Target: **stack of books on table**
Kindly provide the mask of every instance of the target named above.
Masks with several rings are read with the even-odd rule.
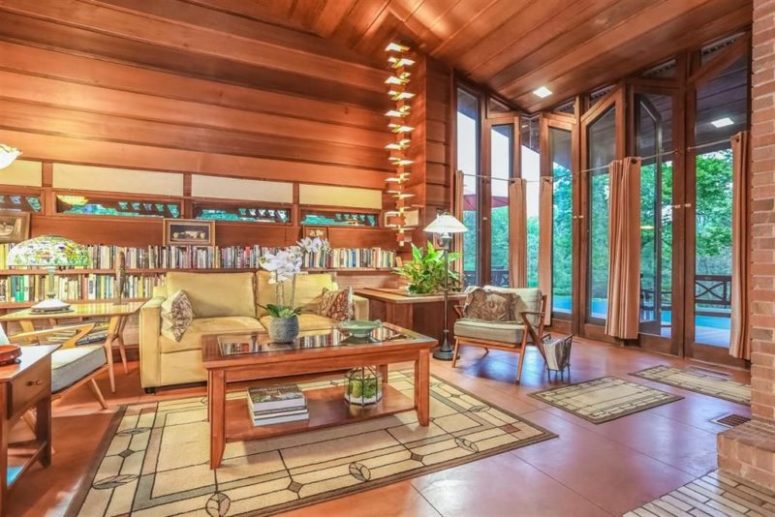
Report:
[[[259,387],[249,388],[247,400],[249,412],[255,426],[263,426],[297,421],[308,420],[309,416],[306,400],[304,395],[297,385],[279,385],[281,386]]]

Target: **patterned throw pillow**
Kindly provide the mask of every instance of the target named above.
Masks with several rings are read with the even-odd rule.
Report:
[[[517,295],[512,293],[491,291],[483,288],[477,287],[468,292],[464,307],[464,316],[467,318],[488,321],[514,321],[515,308],[517,304]]]
[[[178,290],[173,295],[168,297],[161,305],[162,329],[162,335],[174,341],[179,342],[191,324],[193,319],[193,311],[191,303],[186,293],[182,290]]]
[[[322,294],[316,298],[317,306],[315,312],[319,315],[324,316],[339,321],[349,320],[353,317],[354,307],[353,309],[352,288],[348,288],[336,290],[329,290],[324,288]]]

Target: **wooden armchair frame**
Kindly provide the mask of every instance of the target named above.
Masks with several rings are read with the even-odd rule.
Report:
[[[63,326],[40,330],[18,333],[9,337],[10,342],[24,346],[32,346],[41,344],[60,343],[62,348],[68,348],[75,347],[77,342],[91,332],[95,328],[95,323],[81,323],[72,325]],[[52,401],[56,401],[71,391],[87,383],[102,408],[107,409],[107,404],[95,378],[99,374],[109,368],[108,361],[104,366],[98,369],[57,393],[52,394]],[[112,353],[110,345],[105,343],[105,354]]]
[[[547,302],[547,295],[542,295],[540,305],[540,311],[522,311],[521,316],[522,322],[525,328],[520,343],[516,343],[512,344],[503,342],[465,337],[459,338],[455,335],[455,345],[452,364],[452,368],[456,367],[460,346],[465,345],[480,347],[485,349],[485,356],[489,353],[490,348],[519,353],[519,356],[516,375],[516,383],[520,382],[526,349],[529,344],[536,345],[545,361],[545,355],[543,347],[544,324],[544,320]],[[464,306],[455,304],[454,308],[460,318],[464,318]],[[537,329],[530,321],[529,316],[534,316],[538,318],[539,324]]]

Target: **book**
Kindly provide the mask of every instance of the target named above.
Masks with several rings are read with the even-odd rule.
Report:
[[[308,412],[306,411],[296,414],[273,417],[261,418],[259,419],[253,418],[253,425],[257,427],[262,426],[279,424],[292,422],[308,420],[309,418]]]
[[[297,385],[280,385],[262,388],[254,387],[248,389],[248,405],[252,413],[253,412],[265,410],[277,410],[306,407],[306,400],[304,395]]]
[[[267,410],[253,411],[251,412],[253,419],[257,420],[264,418],[286,416],[300,414],[308,414],[308,410],[305,405],[305,407],[293,408],[286,410],[272,410],[274,409]]]

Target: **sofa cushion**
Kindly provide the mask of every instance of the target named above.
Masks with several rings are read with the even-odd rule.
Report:
[[[162,354],[187,350],[201,349],[201,337],[204,335],[209,335],[221,333],[264,331],[264,329],[257,319],[251,317],[237,316],[230,317],[204,318],[195,318],[179,342],[178,342],[163,335],[159,337],[159,342]]]
[[[190,326],[193,319],[193,310],[189,299],[184,290],[179,290],[165,300],[161,306],[161,316],[162,320],[161,333],[164,336],[175,341],[179,341]]]
[[[296,307],[305,306],[312,302],[322,293],[323,289],[334,290],[338,289],[337,285],[330,273],[315,273],[313,274],[300,274],[295,276],[296,282],[296,287],[294,304]],[[267,271],[260,271],[256,272],[257,305],[277,304],[276,284],[270,284],[271,273]],[[293,279],[282,284],[286,304],[290,305]],[[256,306],[256,314],[260,317],[267,313],[264,308]]]
[[[324,289],[316,300],[318,300],[317,309],[313,313],[338,321],[342,321],[352,319],[354,310],[352,296],[352,287],[343,289],[333,290]]]
[[[300,331],[328,329],[338,323],[326,317],[309,313],[303,313],[299,315],[299,321]],[[268,329],[272,317],[268,315],[260,317],[260,321],[263,326]]]
[[[51,354],[52,367],[52,393],[58,392],[68,387],[107,364],[104,345],[98,345],[84,345],[66,348],[59,348]]]
[[[515,347],[521,343],[524,327],[523,325],[510,322],[489,321],[466,319],[460,319],[455,322],[454,329],[454,334],[456,338],[460,338],[464,344],[466,338],[500,342],[506,344],[513,344]]]
[[[232,316],[255,317],[254,277],[252,273],[202,273],[168,272],[165,281],[168,293],[174,293],[179,290],[185,291],[191,302],[195,318],[211,318],[225,316]]]

